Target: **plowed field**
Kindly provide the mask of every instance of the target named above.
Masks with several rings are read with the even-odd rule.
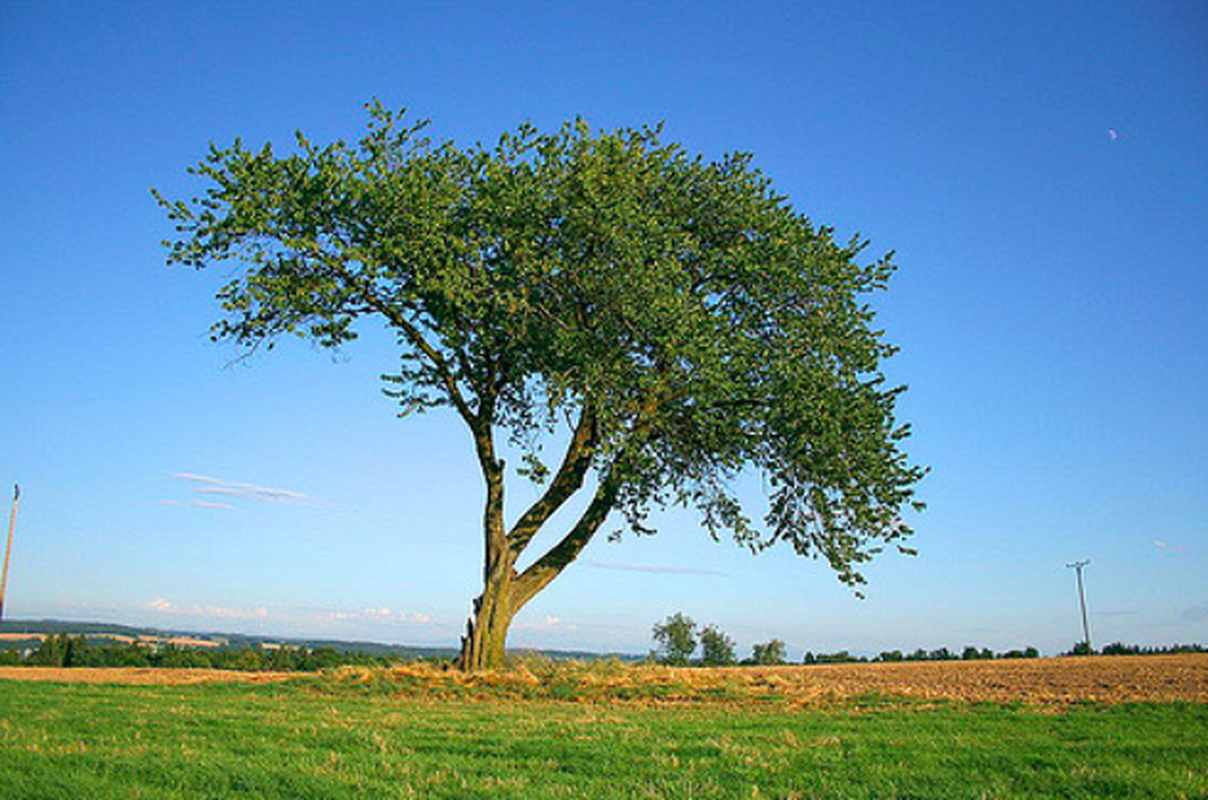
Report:
[[[1208,702],[1208,653],[1169,656],[1062,658],[986,661],[916,662],[880,664],[827,665],[759,670],[767,679],[781,681],[846,698],[870,692],[926,698],[1005,702],[1064,703],[1088,701],[1100,703],[1168,701]]]

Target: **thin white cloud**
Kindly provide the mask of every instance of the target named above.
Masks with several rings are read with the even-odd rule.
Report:
[[[181,507],[189,507],[211,509],[231,510],[235,508],[231,504],[197,499],[185,501],[167,499],[169,500],[160,500],[159,504],[168,506]]]
[[[1179,555],[1187,553],[1186,548],[1179,544],[1175,543],[1170,543],[1156,538],[1153,542],[1153,546],[1164,554]]]
[[[1208,619],[1208,600],[1199,604],[1183,610],[1180,616],[1183,620],[1194,622],[1200,622]]]
[[[143,609],[171,616],[202,617],[209,617],[228,620],[232,619],[243,620],[265,620],[278,617],[265,607],[260,607],[248,609],[209,605],[203,605],[195,603],[187,604],[178,604],[165,598],[156,598],[144,604]]]
[[[368,622],[419,625],[429,625],[433,623],[427,615],[417,612],[394,611],[388,608],[370,608],[362,611],[341,609],[297,610],[271,609],[263,606],[248,608],[241,608],[198,603],[180,603],[164,598],[156,598],[141,604],[144,610],[167,616],[217,620],[245,620],[268,621],[296,626],[329,626],[333,624]]]
[[[304,493],[288,489],[264,486],[255,484],[227,480],[199,474],[182,472],[172,474],[173,478],[194,484],[194,494],[217,495],[230,498],[244,498],[257,501],[296,503],[314,505],[329,505],[326,501],[311,497]]]
[[[572,623],[568,623],[558,617],[547,615],[543,620],[532,622],[518,622],[513,626],[518,630],[550,630],[555,629],[571,631],[576,631],[579,627]]]
[[[606,570],[661,574],[726,576],[728,573],[707,569],[670,565],[629,564],[606,563],[591,561],[584,561],[585,565],[591,568]]]

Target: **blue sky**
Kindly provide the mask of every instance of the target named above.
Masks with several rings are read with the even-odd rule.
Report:
[[[708,156],[744,149],[814,221],[870,237],[874,253],[895,249],[901,272],[878,304],[889,339],[904,348],[887,372],[910,387],[900,412],[916,429],[908,450],[934,470],[921,489],[930,509],[917,520],[917,558],[886,557],[869,568],[868,599],[858,600],[819,563],[774,550],[758,556],[701,534],[691,513],[661,514],[659,537],[596,544],[516,620],[512,645],[645,651],[652,622],[678,610],[729,631],[741,648],[778,636],[792,652],[956,646],[1068,648],[1081,634],[1071,561],[1085,557],[1093,638],[1148,643],[1208,640],[1208,97],[1208,7],[1201,3],[317,3],[3,2],[0,10],[0,482],[23,485],[6,616],[100,619],[162,626],[454,645],[480,584],[480,485],[466,433],[445,414],[398,421],[376,378],[396,365],[389,337],[371,327],[337,360],[300,343],[236,365],[237,352],[207,339],[223,274],[166,267],[160,241],[172,232],[147,190],[185,197],[199,189],[183,171],[213,142],[288,143],[298,128],[317,141],[358,137],[370,97],[433,119],[435,135],[470,144],[529,121],[548,129],[579,113],[601,128],[666,120],[666,136]],[[512,507],[535,495],[517,482]]]

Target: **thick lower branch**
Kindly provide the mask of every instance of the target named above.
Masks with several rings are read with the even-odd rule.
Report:
[[[521,607],[557,577],[570,563],[574,561],[598,531],[615,503],[620,483],[610,475],[604,479],[584,513],[563,539],[517,577],[515,581],[515,589],[517,597],[517,607]]]
[[[516,521],[508,535],[509,544],[513,552],[518,555],[525,549],[544,523],[572,496],[582,487],[585,476],[591,464],[597,433],[596,414],[590,405],[585,405],[559,468],[543,495]]]

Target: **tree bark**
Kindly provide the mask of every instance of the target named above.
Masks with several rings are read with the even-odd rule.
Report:
[[[585,407],[560,468],[545,494],[524,514],[509,533],[503,526],[503,494],[504,462],[494,458],[493,444],[488,429],[481,427],[475,437],[487,489],[484,517],[485,548],[484,591],[474,602],[474,612],[462,641],[457,666],[466,672],[506,666],[506,639],[511,622],[520,610],[574,561],[599,530],[616,501],[621,485],[619,473],[612,470],[603,475],[588,506],[564,537],[520,574],[514,565],[540,528],[565,501],[582,487],[596,439],[596,418],[593,409]],[[649,399],[632,443],[641,443],[649,435],[649,414],[657,402]]]
[[[487,426],[480,427],[475,438],[487,491],[484,513],[484,591],[474,602],[474,610],[461,644],[458,668],[468,671],[497,668],[504,665],[507,633],[513,618],[535,593],[519,586],[515,563],[542,525],[580,486],[590,463],[591,449],[595,434],[595,414],[588,408],[584,408],[563,462],[550,486],[540,499],[522,515],[510,532],[505,531],[503,517],[504,463],[494,458],[493,444]]]
[[[493,443],[488,425],[481,424],[475,432],[475,442],[486,486],[483,522],[484,542],[484,591],[474,602],[474,612],[462,641],[458,667],[467,672],[504,666],[507,630],[518,609],[514,601],[513,580],[515,576],[514,564],[518,554],[508,544],[503,518],[505,463],[495,458]]]
[[[489,578],[482,594],[474,602],[474,614],[467,624],[467,631],[461,642],[461,651],[457,665],[463,671],[475,671],[500,668],[505,665],[505,652],[507,635],[512,619],[519,610],[515,602],[515,595],[510,575]]]

